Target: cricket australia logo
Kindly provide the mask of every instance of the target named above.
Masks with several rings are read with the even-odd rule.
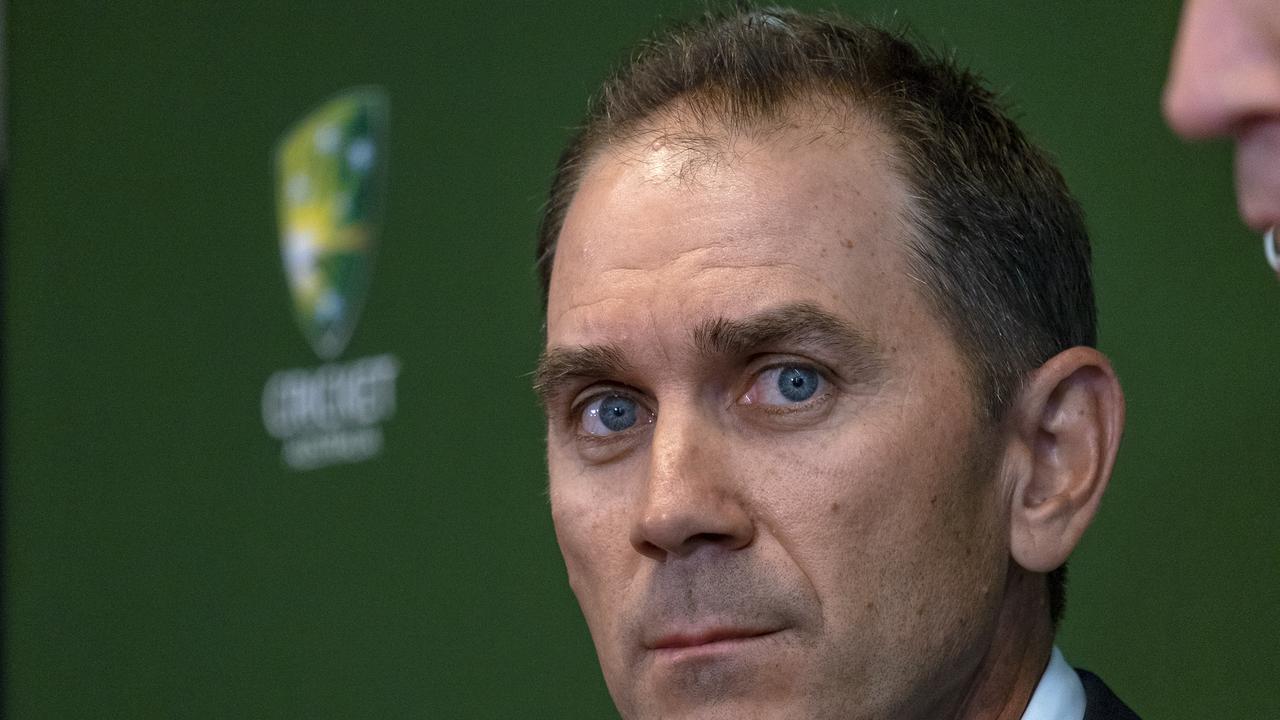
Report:
[[[269,433],[283,442],[282,459],[293,469],[311,469],[341,462],[356,462],[376,456],[384,446],[381,424],[394,413],[399,361],[387,354],[335,363],[352,337],[368,290],[382,218],[386,179],[386,140],[389,106],[384,93],[376,88],[360,88],[341,93],[299,121],[280,141],[275,154],[276,194],[281,258],[296,321],[303,337],[324,366],[276,371],[267,382],[262,399],[263,421]]]
[[[299,122],[282,140],[277,151],[277,201],[282,259],[298,325],[319,358],[330,361],[341,353],[352,335],[369,283],[382,210],[386,164],[383,153],[387,123],[387,102],[380,92],[368,89],[351,91],[330,101]]]

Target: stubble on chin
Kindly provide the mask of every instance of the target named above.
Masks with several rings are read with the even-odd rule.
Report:
[[[749,551],[725,551],[710,545],[684,557],[653,565],[633,599],[613,609],[620,614],[617,641],[626,649],[622,666],[605,675],[616,704],[626,720],[646,718],[750,718],[758,714],[751,708],[776,707],[775,701],[794,695],[796,665],[818,624],[816,600],[800,581]],[[663,663],[649,647],[656,638],[676,628],[713,626],[777,630],[757,650],[715,658],[706,662],[683,662],[674,668]],[[774,713],[760,717],[782,717]]]

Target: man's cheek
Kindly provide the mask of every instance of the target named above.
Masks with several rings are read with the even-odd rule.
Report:
[[[619,570],[618,538],[626,539],[625,529],[618,527],[617,513],[590,501],[579,493],[558,493],[553,489],[551,499],[553,523],[571,586],[589,620],[596,614],[597,604],[605,602],[611,575],[616,575]]]
[[[575,592],[579,592],[579,586],[584,584],[589,571],[592,556],[590,545],[583,527],[584,520],[581,505],[566,499],[553,491],[551,501],[553,522],[557,539],[571,584]]]

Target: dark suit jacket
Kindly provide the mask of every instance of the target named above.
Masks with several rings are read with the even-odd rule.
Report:
[[[1086,708],[1084,720],[1139,720],[1138,716],[1112,693],[1110,689],[1095,675],[1085,670],[1076,669],[1084,687],[1086,696]]]

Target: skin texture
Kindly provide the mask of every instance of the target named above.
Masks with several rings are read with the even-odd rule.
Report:
[[[1188,139],[1231,137],[1236,143],[1236,180],[1239,211],[1245,222],[1259,232],[1280,223],[1280,5],[1271,0],[1191,0],[1184,5],[1163,102],[1165,117],[1174,131]]]
[[[984,425],[966,363],[906,270],[907,188],[888,166],[889,143],[870,127],[833,134],[800,120],[786,129],[757,136],[726,133],[712,156],[659,132],[610,149],[592,162],[567,213],[552,276],[547,316],[547,350],[537,379],[547,413],[551,509],[570,582],[592,633],[609,691],[624,718],[1019,718],[1047,661],[1052,639],[1043,574],[1062,563],[1090,520],[1109,475],[1124,410],[1113,372],[1096,350],[1074,348],[1037,371],[1006,423]],[[612,435],[591,412],[608,395],[622,395],[637,408],[635,423]],[[778,394],[779,373],[800,366],[823,377],[813,396],[797,404]]]

